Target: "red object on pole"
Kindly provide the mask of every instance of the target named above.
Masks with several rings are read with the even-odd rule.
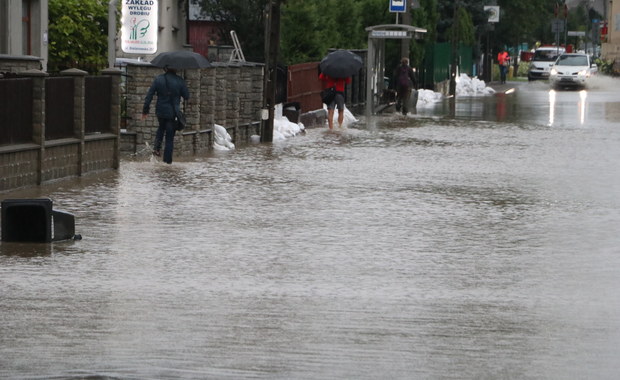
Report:
[[[600,36],[601,40],[601,42],[607,42],[607,39],[608,29],[606,21],[601,28]]]
[[[568,16],[568,7],[565,3],[564,5],[564,18],[567,18]]]
[[[557,18],[558,18],[559,8],[559,7],[558,3],[555,3],[554,12],[554,17]]]

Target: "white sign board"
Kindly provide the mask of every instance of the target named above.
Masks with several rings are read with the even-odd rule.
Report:
[[[484,10],[488,15],[488,22],[499,22],[500,12],[500,7],[498,6],[484,6]]]
[[[406,10],[406,5],[405,0],[390,0],[390,4],[389,9],[390,12],[405,12]]]
[[[373,30],[371,33],[371,37],[378,38],[411,38],[407,33],[406,31],[398,31],[378,30]]]
[[[157,50],[158,19],[158,0],[122,0],[122,7],[121,48],[123,52],[135,54],[155,54]]]

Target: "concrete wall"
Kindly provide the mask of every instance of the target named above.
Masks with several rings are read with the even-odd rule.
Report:
[[[0,54],[0,72],[11,73],[16,73],[28,70],[41,68],[41,58],[37,57],[29,56],[17,56],[2,54]]]
[[[47,70],[48,46],[48,0],[30,0],[30,15],[24,14],[23,0],[3,0],[0,6],[5,7],[3,12],[0,12],[0,41],[0,54],[4,54],[16,56],[35,56],[40,57],[40,64],[34,68]],[[22,25],[24,17],[28,17],[30,21],[30,41],[23,41],[27,37],[22,31]],[[30,51],[24,51],[29,45]]]

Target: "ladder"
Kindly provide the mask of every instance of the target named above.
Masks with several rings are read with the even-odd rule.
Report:
[[[236,33],[233,29],[232,31],[231,29],[230,34],[232,38],[234,49],[230,57],[229,62],[244,62],[246,61],[242,50]]]

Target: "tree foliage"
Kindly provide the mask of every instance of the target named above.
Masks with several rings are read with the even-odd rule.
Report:
[[[96,71],[107,64],[107,1],[99,0],[50,0],[48,9],[49,15],[49,48],[48,71],[53,72],[69,68],[78,68],[91,72]]]
[[[493,31],[489,33],[490,25],[483,7],[490,2],[486,0],[419,0],[420,8],[411,10],[412,25],[427,29],[425,37],[410,44],[412,62],[421,62],[426,44],[451,41],[454,28],[460,42],[472,46],[479,51],[489,35],[490,48],[494,51],[503,46],[513,46],[523,43],[533,46],[538,40],[544,43],[553,43],[550,25],[556,0],[497,0],[500,10],[500,22],[492,25]],[[331,48],[367,49],[367,35],[365,28],[369,26],[394,23],[395,15],[389,12],[388,1],[382,0],[282,0],[281,33],[281,62],[288,64],[318,60]],[[269,0],[192,0],[200,3],[206,14],[211,15],[214,20],[221,21],[227,28],[236,30],[247,56],[258,61],[264,60],[264,9]],[[392,42],[388,42],[386,46],[390,51]]]

